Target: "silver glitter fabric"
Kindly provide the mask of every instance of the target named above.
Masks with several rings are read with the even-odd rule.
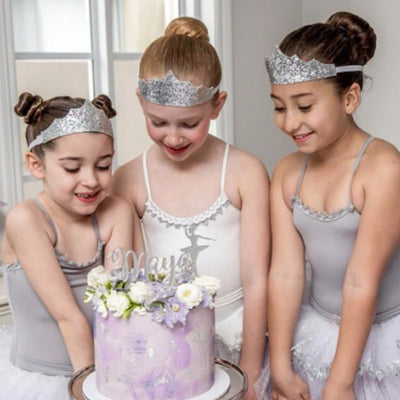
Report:
[[[110,121],[103,111],[97,108],[89,101],[87,99],[80,108],[72,108],[65,117],[54,120],[50,126],[39,134],[29,145],[28,149],[29,151],[38,145],[46,143],[57,138],[72,134],[88,132],[105,134],[113,138],[113,133],[111,123]]]
[[[196,87],[190,81],[182,81],[176,78],[172,71],[169,71],[165,77],[159,79],[155,78],[147,81],[140,79],[138,83],[140,92],[144,99],[149,102],[165,106],[180,107],[190,107],[204,103],[212,99],[215,94],[219,89],[219,87],[206,87],[202,85]]]
[[[265,60],[266,67],[268,72],[271,84],[281,85],[305,82],[307,81],[323,79],[335,76],[339,73],[359,71],[363,71],[363,65],[349,65],[337,67],[333,64],[326,64],[314,59],[307,61],[301,60],[297,55],[289,56],[285,55],[276,45],[273,55]]]

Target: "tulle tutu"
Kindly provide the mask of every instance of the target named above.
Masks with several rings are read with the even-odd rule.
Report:
[[[26,371],[15,366],[9,361],[9,357],[12,340],[13,328],[9,326],[0,326],[0,400],[70,400],[68,393],[67,386],[69,378],[62,376],[50,376],[39,373]]]
[[[216,353],[217,357],[222,358],[236,364],[239,362],[240,354],[242,343],[243,317],[243,306],[241,306],[233,312],[227,317],[216,322]]]
[[[400,400],[400,314],[381,323],[373,325],[360,363],[359,370],[355,383],[356,400]],[[324,382],[328,375],[331,363],[335,353],[337,343],[339,327],[337,322],[327,320],[319,314],[309,305],[303,305],[297,326],[294,343],[292,350],[292,363],[294,371],[300,375],[308,385],[312,400],[321,400]],[[265,366],[256,385],[257,394],[259,399],[270,399],[272,390],[267,352]]]

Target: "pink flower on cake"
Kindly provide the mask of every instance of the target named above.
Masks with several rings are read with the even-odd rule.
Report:
[[[176,297],[183,301],[187,305],[189,309],[191,309],[199,305],[202,300],[203,294],[201,290],[197,285],[189,283],[185,283],[178,286],[176,292]]]

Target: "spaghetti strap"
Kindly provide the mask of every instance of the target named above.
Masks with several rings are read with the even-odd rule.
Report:
[[[54,222],[49,214],[43,205],[38,198],[34,198],[33,200],[44,215],[48,221],[52,230],[53,230],[55,236],[55,240],[54,247],[56,247],[58,239],[57,230],[56,226]]]
[[[98,243],[102,241],[101,239],[99,226],[98,224],[98,220],[95,214],[92,214],[91,217],[93,226],[96,236]]]
[[[147,191],[147,195],[149,200],[153,200],[152,199],[149,180],[147,166],[147,150],[149,149],[147,149],[143,152],[142,157],[142,161],[143,171],[145,182],[146,189]]]
[[[222,194],[224,192],[224,188],[226,171],[228,157],[229,149],[230,146],[229,143],[226,143],[224,154],[223,162],[222,164],[221,175],[220,188]]]
[[[303,180],[308,163],[310,158],[312,154],[311,154],[307,156],[303,164],[303,166],[300,173],[297,184],[296,189],[295,195],[298,196],[301,185]]]
[[[353,205],[353,203],[351,194],[351,190],[354,177],[356,172],[358,168],[362,157],[367,149],[368,146],[374,138],[373,136],[369,136],[364,142],[362,147],[355,161],[353,169],[351,178],[349,191],[350,193],[350,200]]]

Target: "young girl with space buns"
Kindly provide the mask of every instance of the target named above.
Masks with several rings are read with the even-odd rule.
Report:
[[[179,257],[183,252],[189,254],[199,274],[212,275],[223,281],[216,298],[216,327],[218,356],[240,363],[249,376],[250,388],[246,398],[255,398],[252,385],[259,375],[263,354],[266,324],[266,285],[269,254],[268,176],[262,163],[253,156],[231,146],[209,133],[210,121],[217,118],[223,107],[227,94],[219,88],[221,77],[221,65],[215,50],[209,42],[207,29],[201,21],[186,16],[172,21],[167,27],[164,35],[150,44],[141,58],[137,95],[144,113],[148,134],[154,143],[144,154],[116,170],[113,182],[114,193],[128,200],[140,217],[144,233],[147,251],[150,255]]]
[[[35,399],[42,400],[69,399],[67,388],[68,377],[76,371],[93,363],[93,347],[91,327],[92,315],[91,305],[84,303],[87,275],[91,269],[101,264],[108,268],[112,267],[110,258],[104,256],[116,247],[131,248],[132,228],[131,208],[122,200],[108,195],[110,183],[113,152],[113,133],[109,119],[115,115],[110,99],[102,94],[91,102],[80,98],[56,97],[45,101],[39,96],[22,93],[15,108],[16,113],[27,123],[26,134],[28,149],[26,156],[27,168],[32,175],[43,182],[43,191],[34,199],[23,201],[11,209],[7,216],[2,251],[3,272],[13,317],[13,333],[3,326],[0,332],[0,398],[22,400]]]
[[[271,270],[269,277],[269,344],[270,358],[258,383],[260,398],[303,400],[308,399],[339,400],[395,400],[400,398],[400,158],[398,150],[386,141],[374,137],[357,126],[353,116],[359,105],[364,81],[363,66],[375,55],[376,35],[366,20],[347,12],[337,12],[325,22],[304,26],[288,34],[266,63],[271,83],[271,96],[275,110],[275,121],[278,127],[295,142],[299,151],[284,158],[274,170],[271,187],[271,207],[273,242]],[[312,272],[311,294],[307,305],[301,306],[305,278],[304,269],[305,254],[309,260]]]

